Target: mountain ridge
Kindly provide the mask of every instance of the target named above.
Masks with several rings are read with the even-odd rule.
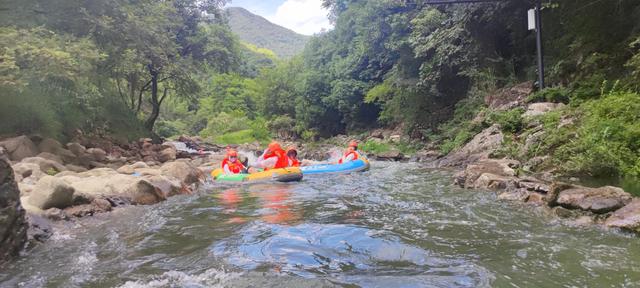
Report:
[[[280,26],[269,21],[264,17],[254,14],[242,7],[227,7],[226,11],[229,21],[229,25],[233,33],[237,35],[242,41],[250,43],[258,47],[272,50],[279,58],[290,58],[302,52],[307,42],[311,37],[297,33],[287,28]]]

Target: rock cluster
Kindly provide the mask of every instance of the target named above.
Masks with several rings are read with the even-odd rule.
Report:
[[[4,262],[17,254],[23,246],[26,240],[26,235],[28,226],[25,219],[25,212],[21,206],[18,187],[14,179],[14,173],[2,148],[0,148],[0,263]]]
[[[556,182],[551,183],[528,177],[519,177],[517,171],[520,167],[520,163],[514,160],[502,159],[485,159],[466,166],[464,170],[455,175],[454,183],[464,188],[485,189],[498,191],[498,199],[524,202],[536,205],[541,205],[551,208],[556,215],[565,218],[571,218],[579,224],[592,223],[599,223],[608,227],[621,228],[632,231],[640,232],[640,198],[634,198],[628,193],[619,188],[610,186],[594,188]]]

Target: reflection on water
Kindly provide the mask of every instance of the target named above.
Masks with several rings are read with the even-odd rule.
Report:
[[[0,287],[364,287],[638,287],[640,282],[640,239],[635,236],[594,227],[579,227],[555,218],[542,209],[526,208],[518,204],[497,201],[493,193],[458,189],[452,186],[449,172],[425,169],[413,164],[375,163],[369,172],[306,178],[300,183],[253,184],[240,186],[208,186],[197,194],[177,196],[157,205],[128,207],[95,217],[56,224],[56,233],[50,241],[27,252],[24,257],[0,269]]]

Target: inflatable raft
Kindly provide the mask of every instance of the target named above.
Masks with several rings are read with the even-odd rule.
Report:
[[[307,166],[300,167],[300,169],[304,175],[318,174],[329,173],[348,173],[353,172],[364,171],[368,170],[370,166],[369,162],[365,157],[360,159],[341,164],[327,164]]]
[[[215,181],[226,182],[244,182],[265,181],[272,180],[280,182],[285,182],[300,181],[303,177],[303,175],[300,168],[296,167],[289,167],[287,168],[273,169],[265,171],[249,174],[234,174],[230,175],[224,174],[222,169],[219,168],[212,171],[211,175]]]

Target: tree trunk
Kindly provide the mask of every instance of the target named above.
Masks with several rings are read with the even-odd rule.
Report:
[[[145,123],[145,128],[150,131],[152,131],[155,123],[159,115],[160,111],[160,105],[161,103],[158,98],[158,72],[150,64],[149,69],[151,76],[151,95],[150,104],[152,105],[152,109],[151,113]]]

